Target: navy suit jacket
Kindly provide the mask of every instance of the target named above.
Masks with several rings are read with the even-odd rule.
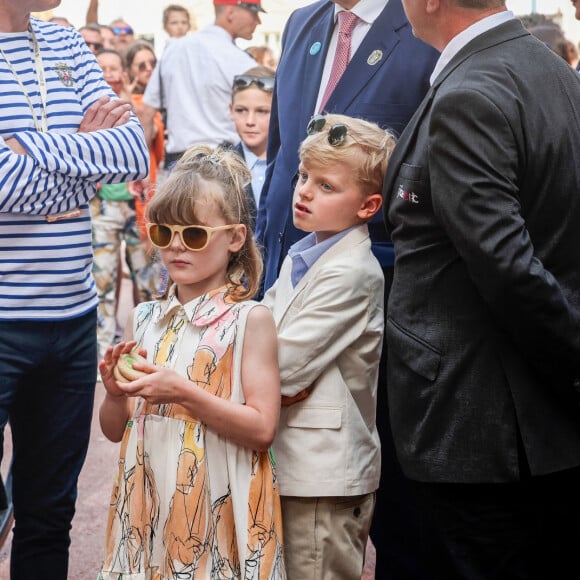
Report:
[[[298,151],[300,143],[306,136],[306,126],[315,108],[327,51],[334,26],[334,2],[323,0],[293,12],[285,28],[282,41],[282,53],[276,76],[271,115],[268,149],[268,169],[260,201],[256,233],[265,253],[265,289],[269,288],[277,277],[280,266],[290,246],[306,234],[293,227],[291,209],[293,183],[299,164]],[[368,120],[390,129],[397,135],[401,133],[429,88],[429,77],[439,55],[436,51],[414,37],[399,0],[389,0],[385,8],[373,24],[352,59],[325,107],[326,112],[343,114]],[[369,225],[375,253],[380,244],[383,251],[378,256],[383,266],[388,256],[390,243],[379,215],[377,223]],[[370,58],[371,54],[381,56],[376,63]]]

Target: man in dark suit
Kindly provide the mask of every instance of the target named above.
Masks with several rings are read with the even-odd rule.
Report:
[[[530,35],[499,0],[404,0],[405,9],[416,35],[443,52],[433,73],[431,90],[402,135],[390,162],[384,188],[386,220],[397,258],[388,307],[387,334],[389,353],[388,386],[392,427],[397,452],[405,474],[414,481],[426,529],[433,576],[440,579],[527,578],[564,578],[579,575],[575,553],[580,540],[580,411],[578,394],[580,365],[580,78],[563,60]]]
[[[436,51],[413,36],[399,0],[323,0],[293,12],[283,34],[281,59],[277,71],[272,107],[268,146],[268,168],[259,206],[256,235],[265,252],[265,290],[277,279],[279,268],[290,246],[305,235],[293,226],[291,207],[294,180],[297,174],[299,145],[306,136],[306,127],[311,116],[319,112],[339,113],[369,120],[399,135],[409,120],[428,89],[428,80],[438,55]],[[377,424],[382,446],[382,472],[371,536],[377,548],[376,578],[420,580],[422,574],[419,569],[413,511],[407,483],[402,476],[394,454],[388,419],[384,367],[387,359],[383,356],[379,385]],[[326,103],[322,103],[336,50],[338,29],[337,16],[340,10],[347,10],[360,17],[352,34],[352,55],[344,73]],[[392,246],[385,231],[379,214],[369,226],[373,250],[385,272],[387,294],[392,274],[393,257]]]

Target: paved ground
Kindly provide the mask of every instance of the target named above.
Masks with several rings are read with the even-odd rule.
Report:
[[[97,383],[90,444],[87,459],[79,480],[79,493],[76,513],[73,524],[70,554],[69,580],[95,580],[100,566],[102,554],[106,521],[111,488],[115,472],[119,446],[110,442],[101,434],[98,422],[98,409],[105,392],[102,384]],[[119,313],[120,322],[123,323],[132,304],[130,283],[125,279],[122,294],[122,298]],[[0,580],[9,580],[9,540],[0,552]],[[370,543],[367,550],[367,565],[361,580],[374,580],[374,548]]]

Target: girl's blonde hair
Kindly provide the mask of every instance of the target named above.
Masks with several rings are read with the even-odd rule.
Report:
[[[301,161],[305,163],[320,166],[339,163],[344,164],[352,169],[356,180],[363,185],[368,194],[381,192],[384,178],[388,165],[388,161],[396,143],[395,138],[390,132],[381,128],[374,123],[344,115],[334,114],[329,114],[324,117],[325,123],[319,132],[312,133],[302,142],[299,152]],[[343,142],[335,145],[329,144],[329,132],[335,125],[344,125],[346,129],[346,136]]]
[[[228,282],[233,286],[231,296],[236,302],[252,298],[259,290],[263,264],[261,255],[254,240],[245,189],[251,180],[251,174],[242,159],[235,152],[221,148],[213,149],[206,146],[198,145],[190,148],[177,163],[169,177],[152,198],[147,209],[148,221],[159,224],[184,225],[201,225],[198,216],[198,208],[205,206],[215,206],[227,224],[244,224],[247,230],[245,242],[241,249],[231,256],[227,271]]]

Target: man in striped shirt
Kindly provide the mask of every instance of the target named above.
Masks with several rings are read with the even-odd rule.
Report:
[[[96,376],[96,291],[91,275],[92,256],[89,200],[95,195],[97,183],[134,181],[147,177],[149,157],[141,126],[127,104],[115,98],[91,52],[76,31],[30,17],[30,12],[52,9],[60,4],[60,0],[0,0],[0,435],[9,418],[13,439],[13,474],[15,521],[11,560],[11,579],[67,580],[70,523],[74,513],[77,479],[87,451]]]

